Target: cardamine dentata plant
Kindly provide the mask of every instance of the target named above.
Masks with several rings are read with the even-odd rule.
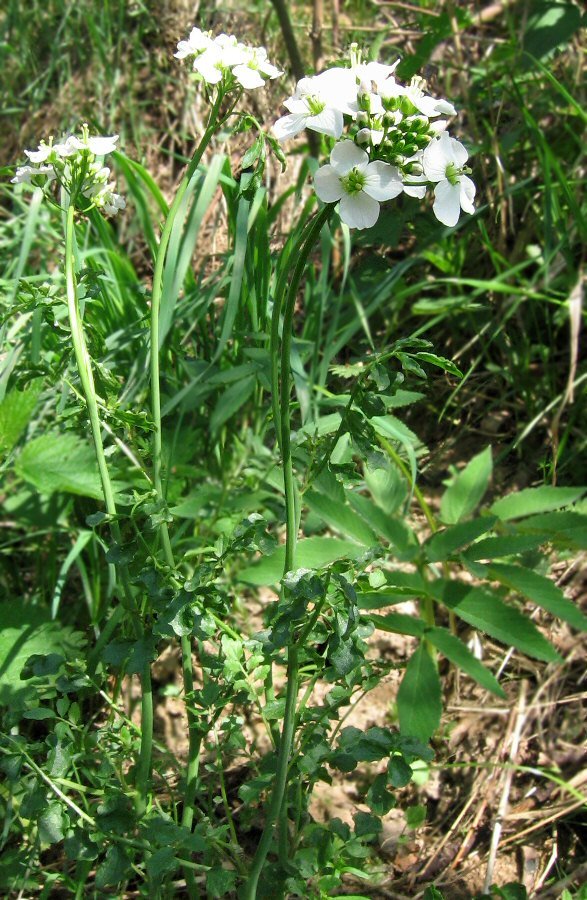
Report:
[[[95,207],[112,216],[127,205],[124,198],[114,190],[115,185],[110,180],[110,169],[102,164],[104,157],[116,150],[118,135],[106,136],[90,136],[88,126],[84,123],[80,136],[70,135],[55,144],[50,137],[48,142],[42,140],[36,150],[24,150],[30,163],[17,168],[11,183],[43,188],[50,199],[52,188],[56,186],[65,189],[75,206],[85,213]]]
[[[282,142],[308,128],[333,140],[328,164],[319,168],[314,177],[314,191],[323,203],[339,203],[339,214],[342,221],[351,228],[364,229],[374,226],[379,216],[380,204],[404,194],[421,200],[430,186],[434,189],[433,213],[441,223],[453,227],[458,221],[461,212],[474,213],[475,184],[468,176],[471,170],[467,167],[468,153],[464,145],[448,135],[446,116],[455,116],[456,110],[448,100],[431,98],[425,91],[425,81],[415,76],[409,85],[402,85],[393,75],[400,60],[389,66],[375,61],[363,63],[356,45],[351,45],[350,68],[333,67],[315,76],[302,78],[297,85],[294,94],[283,103],[289,113],[276,120],[272,133]]]

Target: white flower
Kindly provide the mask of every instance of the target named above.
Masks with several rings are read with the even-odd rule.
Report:
[[[92,154],[102,157],[116,150],[116,145],[119,135],[113,135],[111,136],[94,136],[85,138],[80,149],[89,149]]]
[[[30,184],[33,177],[40,175],[47,175],[49,181],[55,177],[55,173],[53,167],[49,165],[46,166],[42,165],[34,167],[33,166],[25,165],[16,169],[15,176],[11,179],[11,183],[18,184]]]
[[[284,73],[268,61],[266,49],[258,46],[258,48],[245,48],[247,52],[247,58],[246,62],[235,65],[232,70],[233,75],[243,88],[248,89],[252,89],[263,86],[266,78],[273,79],[278,77]]]
[[[247,52],[243,45],[239,45],[236,38],[232,35],[220,34],[215,38],[211,44],[201,55],[197,56],[194,62],[194,68],[208,85],[218,84],[222,79],[226,71],[230,70],[235,66],[246,64],[247,60]]]
[[[183,59],[191,55],[198,55],[212,45],[213,41],[209,32],[204,32],[195,26],[191,31],[187,40],[178,42],[177,51],[174,56],[179,59]]]
[[[43,141],[42,140],[36,151],[25,150],[24,153],[32,163],[36,164],[43,163],[48,159],[54,149]]]
[[[396,168],[382,161],[369,162],[368,154],[348,139],[337,144],[330,154],[330,164],[319,168],[314,178],[314,185],[317,196],[324,202],[329,203],[340,201],[340,217],[349,227],[364,229],[373,226],[379,217],[380,202],[397,197],[402,191],[401,176]]]
[[[67,158],[74,155],[82,149],[84,145],[82,143],[76,136],[70,135],[63,141],[53,146],[54,151],[62,158]]]
[[[295,94],[284,102],[284,106],[289,110],[290,114],[279,118],[273,127],[273,133],[278,140],[282,141],[293,137],[306,128],[339,139],[342,133],[344,122],[343,113],[354,114],[348,102],[352,99],[352,91],[356,95],[357,88],[350,70],[338,69],[330,69],[317,76],[303,78],[297,83]]]
[[[437,219],[447,226],[454,226],[458,221],[461,209],[469,214],[474,212],[473,201],[476,189],[473,181],[462,172],[468,157],[467,149],[459,142],[444,132],[424,149],[422,160],[425,176],[429,181],[436,182],[433,210]]]

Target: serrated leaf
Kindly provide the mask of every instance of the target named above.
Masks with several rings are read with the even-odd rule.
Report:
[[[16,601],[9,603],[0,603],[0,621],[2,625],[0,632],[0,703],[17,707],[31,690],[36,695],[35,689],[28,687],[26,681],[21,680],[21,673],[29,656],[47,656],[54,653],[68,659],[80,652],[85,642],[84,636],[57,620],[51,620],[49,612],[41,607],[26,605]]]
[[[236,884],[237,874],[235,870],[223,868],[217,865],[206,874],[206,882],[207,896],[211,898],[225,898],[232,890]]]
[[[547,610],[581,632],[587,630],[587,618],[570,599],[566,598],[561,589],[554,584],[551,580],[531,570],[519,566],[494,563],[488,567],[488,575],[511,589],[520,593],[539,606]]]
[[[319,569],[338,559],[344,558],[355,559],[363,553],[365,548],[353,541],[326,537],[312,537],[298,541],[296,555],[296,565],[302,567],[310,569]],[[271,585],[279,583],[283,574],[285,558],[285,549],[282,545],[272,554],[263,558],[262,561],[246,568],[239,573],[239,581],[257,585]]]
[[[564,487],[543,486],[535,488],[528,488],[508,495],[495,502],[489,510],[503,521],[526,517],[534,514],[550,512],[572,504],[584,494],[587,488],[583,487]]]
[[[99,500],[103,498],[101,483],[94,450],[74,435],[50,433],[30,441],[23,449],[15,462],[15,470],[20,477],[32,484],[40,493],[49,495],[59,491],[93,498]]]
[[[548,662],[561,662],[560,658],[552,646],[538,630],[534,624],[516,608],[503,602],[496,594],[482,588],[472,588],[457,603],[451,606],[456,615],[472,626],[509,646],[513,646],[530,656]]]
[[[427,742],[439,726],[442,711],[441,686],[437,669],[425,645],[421,643],[409,661],[398,691],[397,703],[401,734],[413,736],[423,742]]]
[[[7,393],[0,403],[0,454],[4,454],[11,450],[16,443],[29,422],[37,401],[43,382],[39,379],[29,385],[22,391],[14,389]]]
[[[465,468],[454,476],[441,501],[440,516],[443,522],[447,524],[456,524],[469,516],[478,506],[486,493],[492,473],[492,459],[491,448],[487,446],[485,450],[471,459]]]
[[[507,696],[491,672],[476,658],[462,641],[445,629],[437,627],[426,630],[425,636],[427,640],[449,660],[472,678],[485,689],[503,698]]]

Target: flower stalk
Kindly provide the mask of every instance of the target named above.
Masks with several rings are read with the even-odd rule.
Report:
[[[93,375],[91,358],[86,343],[78,301],[74,257],[75,228],[74,223],[74,206],[71,198],[66,213],[65,242],[65,271],[67,304],[70,328],[77,368],[87,408],[106,510],[108,514],[110,530],[114,543],[121,546],[122,536],[117,514],[115,498],[104,449],[97,397]],[[153,706],[150,668],[147,662],[140,675],[141,683],[141,742],[135,777],[136,789],[135,805],[138,814],[142,815],[147,807],[151,770],[153,731]],[[122,603],[130,618],[136,638],[141,639],[144,633],[139,612],[132,594],[128,572],[125,565],[119,564],[117,568],[122,590]]]

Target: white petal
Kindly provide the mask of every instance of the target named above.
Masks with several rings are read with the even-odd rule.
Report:
[[[307,114],[291,114],[279,118],[273,126],[272,131],[274,136],[280,141],[284,141],[293,137],[303,131],[306,126]]]
[[[194,64],[194,68],[202,77],[207,84],[216,84],[221,81],[223,73],[217,66],[218,58],[215,54],[208,55],[210,51],[206,51],[203,55],[195,60]]]
[[[418,182],[425,182],[427,178],[423,175],[417,176],[411,175],[406,176],[406,178],[409,183],[407,185],[404,181],[403,190],[405,194],[413,198],[421,199],[425,196],[427,189],[427,184],[418,184]]]
[[[454,106],[449,101],[442,99],[436,101],[436,114],[446,115],[450,115],[452,116],[456,115],[456,110]]]
[[[232,69],[233,74],[242,87],[246,89],[254,89],[263,86],[265,83],[258,70],[252,68],[246,65],[237,65]]]
[[[449,138],[451,146],[451,151],[455,164],[459,167],[463,167],[468,159],[468,153],[464,145],[454,138]]]
[[[365,171],[366,181],[365,185],[363,189],[367,195],[380,202],[391,199],[398,196],[403,191],[403,186],[400,175],[396,167],[381,161],[375,161],[367,166]]]
[[[437,219],[444,224],[451,227],[455,225],[458,221],[460,213],[460,184],[453,185],[447,180],[443,180],[438,183],[435,188],[435,200],[433,206],[433,211]]]
[[[336,144],[330,155],[330,161],[333,167],[339,175],[347,175],[353,168],[364,169],[367,167],[369,160],[368,154],[363,150],[355,145],[353,141],[349,140],[345,140]]]
[[[258,68],[261,73],[270,79],[274,79],[284,74],[279,68],[265,60],[258,62]]]
[[[336,202],[342,197],[344,193],[339,176],[336,173],[332,166],[328,164],[318,169],[314,177],[314,188],[319,199],[326,203]]]
[[[344,123],[343,117],[341,112],[335,109],[330,108],[326,108],[316,115],[307,117],[306,127],[318,132],[337,139],[341,136]]]
[[[97,156],[103,156],[116,150],[116,143],[118,140],[119,135],[114,135],[112,136],[99,136],[89,137],[87,145],[92,153]]]
[[[283,101],[282,105],[292,113],[295,114],[302,114],[305,116],[309,116],[308,105],[306,101],[295,96],[293,96]]]
[[[375,224],[379,216],[380,205],[377,201],[362,192],[354,195],[344,194],[341,199],[339,211],[341,220],[351,228],[364,229],[371,227]]]
[[[423,152],[423,160],[424,171],[429,181],[442,181],[445,177],[447,165],[453,161],[449,153],[450,145],[446,142],[451,140],[445,131],[437,138],[432,140]]]
[[[461,176],[460,183],[460,204],[463,211],[473,215],[475,210],[473,202],[476,191],[476,187],[473,181],[466,176]]]
[[[45,162],[52,152],[52,148],[42,142],[36,151],[25,150],[24,153],[32,163],[41,163]]]

